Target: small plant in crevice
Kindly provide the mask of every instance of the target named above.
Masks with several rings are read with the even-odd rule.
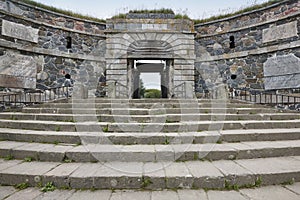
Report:
[[[151,179],[145,178],[143,177],[142,187],[145,188],[151,185],[152,184],[154,183],[150,180]]]
[[[55,129],[56,132],[59,132],[61,129],[60,125],[59,127],[58,125]]]
[[[109,132],[109,128],[108,125],[102,128],[103,133],[104,132]]]
[[[262,183],[262,178],[261,177],[257,177],[257,179],[255,181],[254,186],[256,187],[260,187]]]
[[[164,144],[166,145],[170,144],[169,138],[167,137],[166,136]]]
[[[283,183],[280,184],[282,185],[293,185],[295,183],[295,179],[293,177],[291,180],[283,182]]]
[[[23,190],[29,187],[29,184],[27,182],[23,182],[23,183],[18,184],[14,186],[16,189]]]
[[[14,158],[12,155],[8,155],[4,157],[4,160],[8,161],[9,160],[13,160]]]
[[[35,158],[29,157],[25,157],[24,160],[26,162],[32,162],[34,159]]]
[[[41,189],[42,192],[45,192],[54,191],[56,188],[53,183],[54,182],[47,182]]]
[[[225,180],[225,189],[228,190],[234,190],[238,191],[239,190],[239,186],[236,184],[231,185],[233,184],[229,184],[231,183],[227,180]]]

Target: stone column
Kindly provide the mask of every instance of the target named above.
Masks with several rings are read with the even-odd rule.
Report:
[[[108,91],[107,90],[108,94],[108,98],[110,98],[115,99],[116,97],[116,82],[114,81],[107,81],[107,85]]]

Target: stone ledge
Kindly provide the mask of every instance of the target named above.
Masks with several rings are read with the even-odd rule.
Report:
[[[196,59],[195,63],[196,62],[205,62],[221,60],[228,59],[239,58],[246,57],[250,55],[257,55],[261,54],[268,53],[281,50],[291,49],[300,47],[300,40],[286,44],[269,46],[260,48],[248,51],[237,52],[229,54],[225,54],[218,56],[212,56],[208,57],[211,59],[202,60],[204,59]]]
[[[0,13],[3,14],[8,15],[15,18],[27,21],[31,23],[33,23],[39,25],[44,25],[42,26],[50,27],[55,29],[64,30],[64,31],[76,33],[85,35],[98,37],[105,38],[107,37],[104,34],[102,35],[91,33],[80,31],[63,27],[58,26],[54,25],[51,25],[44,22],[41,22],[27,18],[10,13],[6,12],[7,11],[0,10]],[[104,33],[104,30],[103,31]]]
[[[296,17],[299,15],[300,15],[300,11],[297,12],[280,18],[268,20],[269,21],[262,22],[252,25],[250,25],[245,27],[233,29],[229,30],[231,31],[223,32],[223,31],[218,33],[212,34],[202,35],[198,35],[194,38],[196,39],[200,39],[208,37],[216,36],[225,34],[229,33],[242,31],[246,29],[249,29],[255,27],[261,26],[272,23],[287,19],[289,18]]]
[[[87,60],[92,61],[105,62],[105,58],[100,58],[99,56],[85,55],[72,53],[62,52],[58,50],[45,49],[36,47],[28,47],[20,45],[15,43],[0,39],[0,46],[9,49],[14,49],[22,51],[26,51],[32,53],[47,55],[52,56],[68,58],[75,59]]]

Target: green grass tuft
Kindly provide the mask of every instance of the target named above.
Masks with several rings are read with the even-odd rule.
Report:
[[[61,9],[51,6],[46,5],[41,3],[36,2],[32,0],[22,0],[22,2],[27,4],[41,8],[54,12],[70,16],[81,19],[93,21],[101,23],[105,23],[107,21],[103,19],[101,19],[87,15],[85,15],[73,12],[73,11]]]

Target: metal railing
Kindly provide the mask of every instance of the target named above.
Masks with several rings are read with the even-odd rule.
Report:
[[[265,104],[273,106],[275,106],[278,108],[296,110],[300,111],[300,93],[297,97],[297,94],[282,94],[271,91],[257,90],[245,88],[235,88],[234,91],[230,92],[230,98],[258,104]]]
[[[25,105],[40,103],[48,102],[50,101],[62,99],[66,99],[70,97],[69,92],[69,87],[54,87],[56,88],[42,89],[44,90],[39,89],[33,90],[35,89],[29,90],[24,89],[23,91],[19,92],[10,92],[0,93],[0,104],[5,107],[15,107],[15,108],[24,106]]]

